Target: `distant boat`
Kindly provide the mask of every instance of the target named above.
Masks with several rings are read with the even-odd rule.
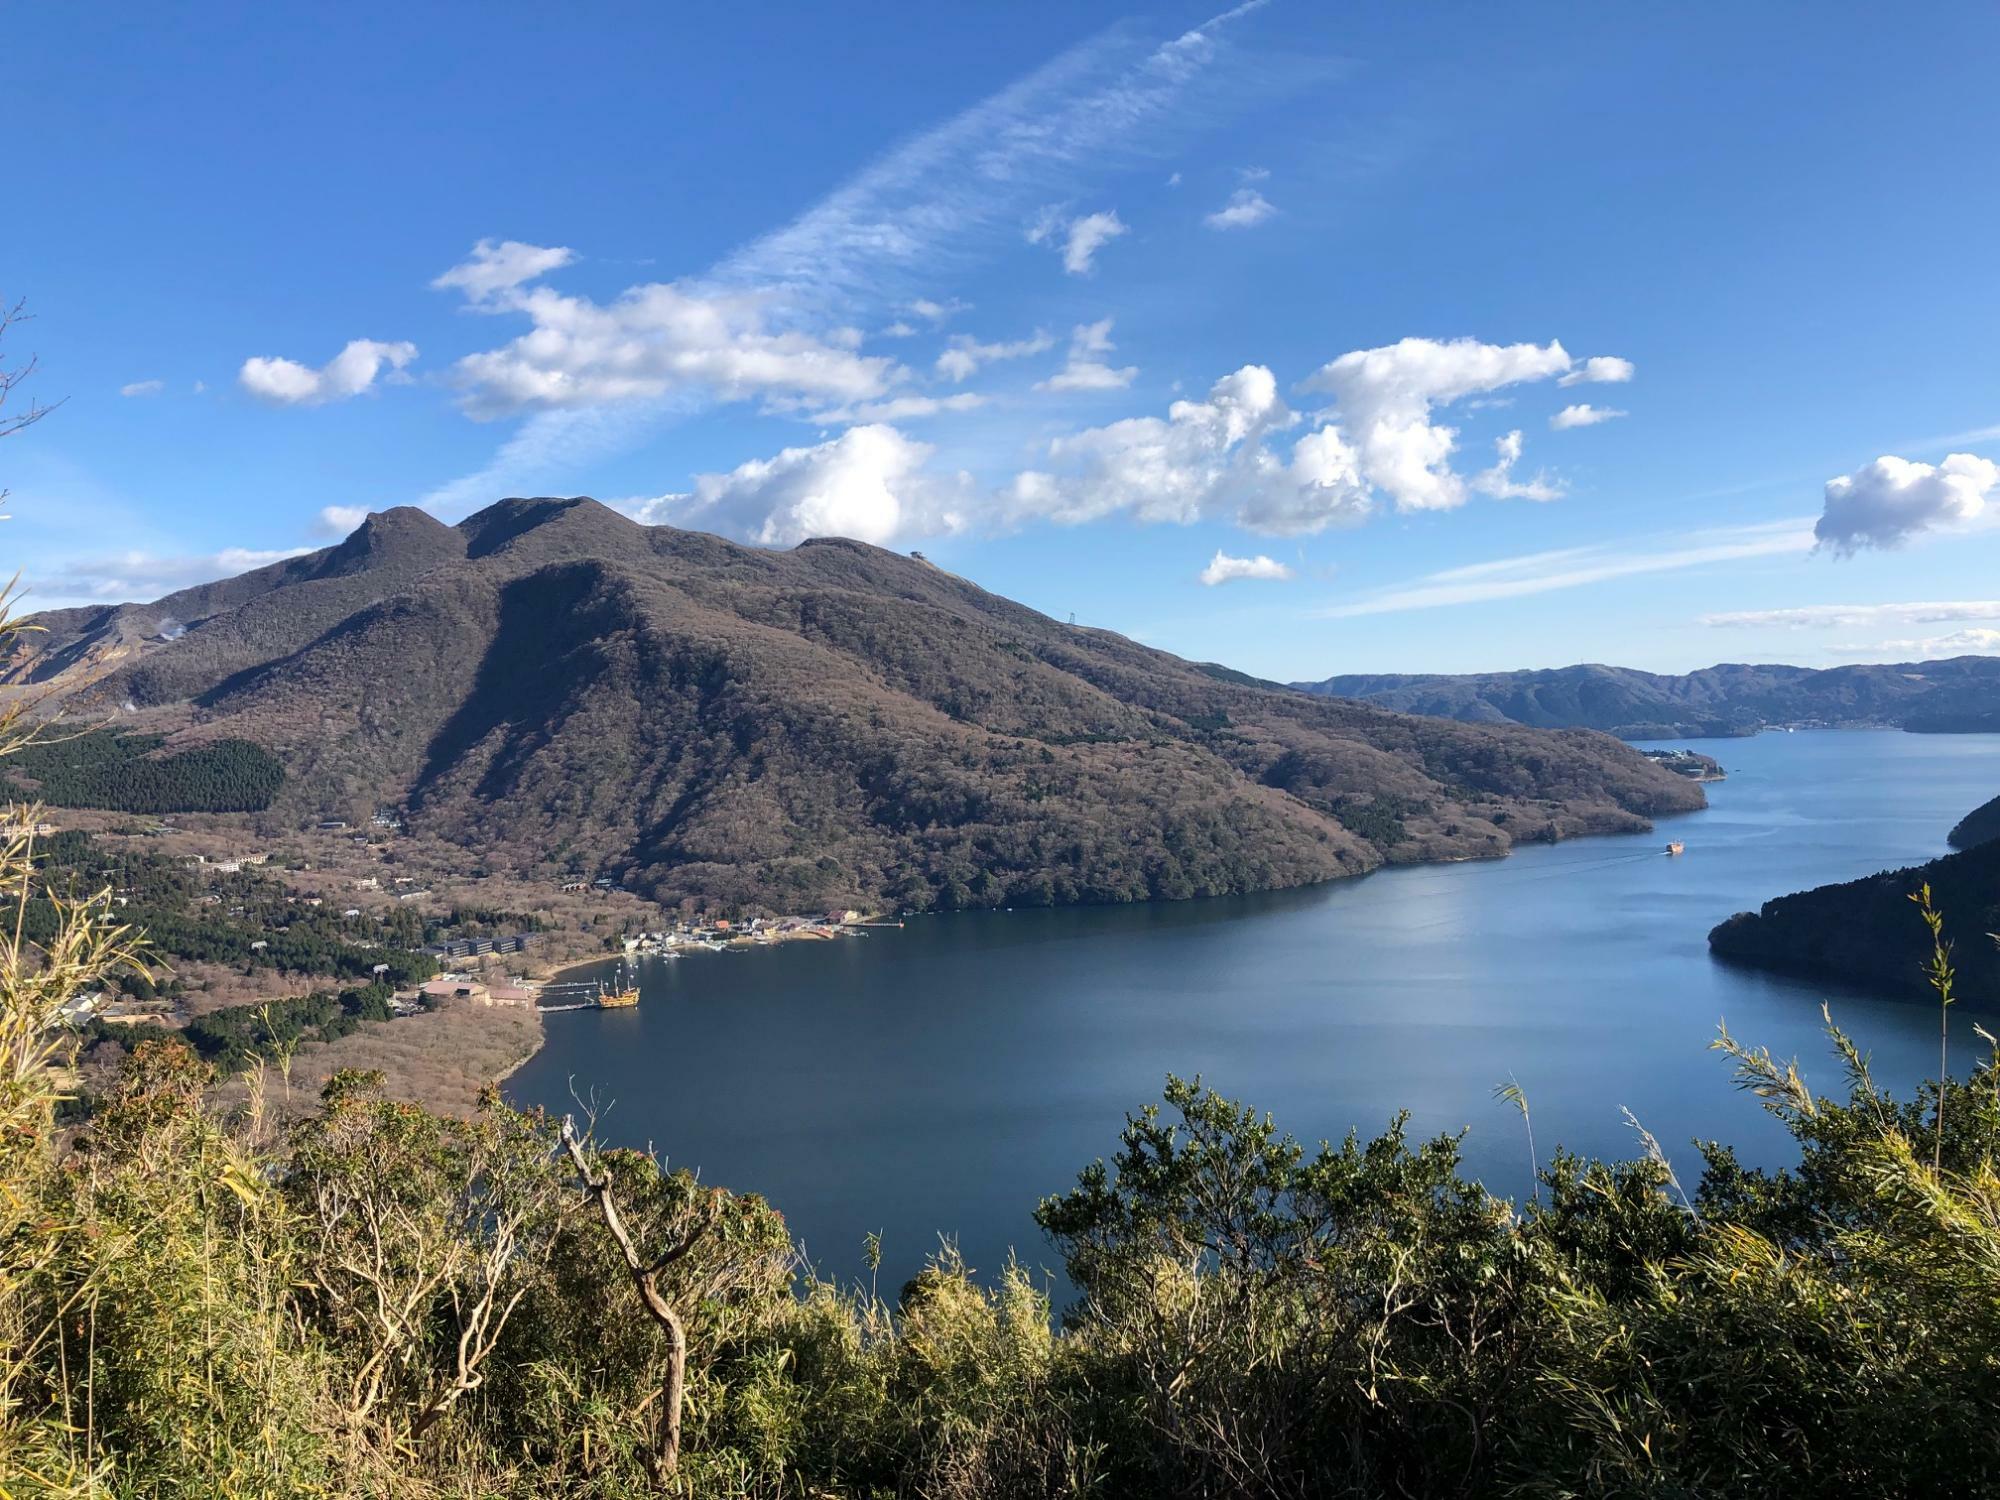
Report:
[[[1677,840],[1670,842],[1666,845],[1665,852],[1668,856],[1678,856],[1683,853],[1685,847],[1683,842]]]
[[[620,1008],[635,1007],[639,1002],[640,995],[637,986],[629,977],[626,965],[621,962],[617,975],[617,988],[601,987],[597,1002],[599,1008]]]

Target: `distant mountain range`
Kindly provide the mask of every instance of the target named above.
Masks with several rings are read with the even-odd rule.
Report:
[[[1701,789],[1603,735],[1457,723],[1309,696],[1048,618],[911,557],[840,539],[772,552],[668,527],[644,527],[589,499],[508,499],[450,527],[413,508],[375,514],[337,546],[144,604],[51,611],[5,675],[168,740],[131,749],[155,758],[226,740],[232,752],[153,783],[268,798],[271,826],[400,810],[410,830],[465,846],[469,867],[605,873],[661,900],[808,910],[859,903],[943,907],[1178,897],[1289,886],[1405,861],[1499,854],[1517,840],[1645,828],[1649,816],[1701,806]],[[76,786],[100,785],[120,752],[97,741],[93,775],[68,775]],[[253,747],[273,752],[284,773],[272,794]]]
[[[2000,731],[2000,657],[1968,656],[1939,661],[1813,669],[1797,667],[1724,664],[1683,675],[1664,675],[1594,664],[1553,669],[1459,675],[1345,675],[1293,685],[1315,695],[1362,700],[1406,712],[1439,715],[1467,722],[1594,728],[1628,739],[1745,735],[1777,725],[1891,726],[1926,732]]]

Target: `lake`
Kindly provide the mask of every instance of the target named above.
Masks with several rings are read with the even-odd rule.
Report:
[[[1722,1017],[1739,1038],[1797,1056],[1822,1088],[1840,1083],[1820,1032],[1819,1001],[1873,1054],[1879,1079],[1902,1088],[1936,1070],[1936,1009],[1727,967],[1710,958],[1705,935],[1717,921],[1777,895],[1937,856],[1952,823],[2000,789],[2000,737],[1821,731],[1683,743],[1717,757],[1728,771],[1705,811],[1663,822],[1658,834],[1528,847],[1501,861],[1397,869],[1299,891],[1189,903],[931,916],[856,939],[642,962],[639,1009],[548,1015],[546,1047],[508,1084],[514,1100],[570,1110],[572,1088],[606,1105],[599,1130],[612,1144],[648,1146],[717,1184],[770,1197],[818,1265],[844,1279],[861,1274],[863,1235],[883,1233],[882,1286],[893,1289],[950,1233],[974,1267],[992,1273],[1012,1249],[1033,1266],[1054,1262],[1030,1217],[1038,1198],[1071,1186],[1078,1168],[1113,1151],[1125,1113],[1158,1098],[1167,1073],[1193,1076],[1264,1111],[1305,1141],[1376,1131],[1405,1108],[1415,1136],[1467,1128],[1466,1168],[1500,1194],[1524,1194],[1530,1177],[1520,1120],[1492,1091],[1511,1077],[1528,1093],[1539,1147],[1635,1155],[1623,1105],[1657,1136],[1687,1181],[1700,1171],[1691,1137],[1731,1139],[1753,1163],[1783,1164],[1788,1138],[1730,1083],[1726,1060],[1706,1049]],[[1687,843],[1680,859],[1659,852],[1669,836]]]

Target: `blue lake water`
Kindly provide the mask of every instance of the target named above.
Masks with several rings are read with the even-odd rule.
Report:
[[[1726,1060],[1706,1049],[1721,1018],[1739,1038],[1799,1056],[1815,1083],[1839,1084],[1819,1030],[1823,997],[1897,1087],[1936,1071],[1935,1009],[1727,967],[1710,958],[1705,934],[1720,919],[1784,893],[1938,856],[1950,825],[2000,789],[2000,737],[1823,731],[1685,743],[1719,758],[1730,778],[1709,788],[1711,806],[1645,835],[1524,848],[1503,861],[1397,869],[1301,891],[1188,903],[926,917],[864,938],[642,962],[639,1009],[549,1015],[546,1046],[508,1085],[515,1101],[570,1109],[572,1089],[608,1105],[599,1129],[613,1144],[646,1145],[713,1182],[771,1197],[815,1261],[843,1279],[859,1274],[863,1234],[883,1232],[885,1288],[911,1273],[948,1233],[977,1269],[995,1271],[1012,1247],[1031,1265],[1052,1264],[1030,1213],[1092,1159],[1111,1155],[1125,1113],[1158,1098],[1166,1074],[1192,1075],[1266,1111],[1303,1140],[1377,1131],[1401,1108],[1417,1135],[1468,1128],[1467,1168],[1499,1193],[1525,1193],[1529,1167],[1519,1119],[1492,1091],[1513,1077],[1530,1096],[1538,1145],[1625,1156],[1637,1149],[1619,1108],[1628,1106],[1690,1178],[1700,1168],[1690,1138],[1722,1137],[1768,1165],[1787,1159],[1783,1132],[1730,1085]],[[1668,836],[1688,845],[1678,860],[1659,853]]]

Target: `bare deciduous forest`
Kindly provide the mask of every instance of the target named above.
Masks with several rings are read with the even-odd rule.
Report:
[[[1517,842],[1644,828],[1650,816],[1701,806],[1702,792],[1606,736],[1430,720],[1311,697],[1045,617],[914,559],[842,539],[771,552],[667,527],[642,527],[591,500],[505,500],[451,528],[412,508],[372,515],[340,545],[146,604],[46,612],[10,662],[10,680],[87,716],[119,705],[138,729],[157,720],[176,737],[138,762],[149,782],[171,774],[204,797],[268,798],[274,819],[363,821],[382,806],[405,808],[412,833],[450,840],[497,869],[608,874],[664,904],[716,910],[929,909],[1173,899],[1293,886],[1403,861],[1500,855]],[[33,752],[48,796],[87,784],[110,742]],[[276,756],[283,784],[271,789],[259,746]]]

